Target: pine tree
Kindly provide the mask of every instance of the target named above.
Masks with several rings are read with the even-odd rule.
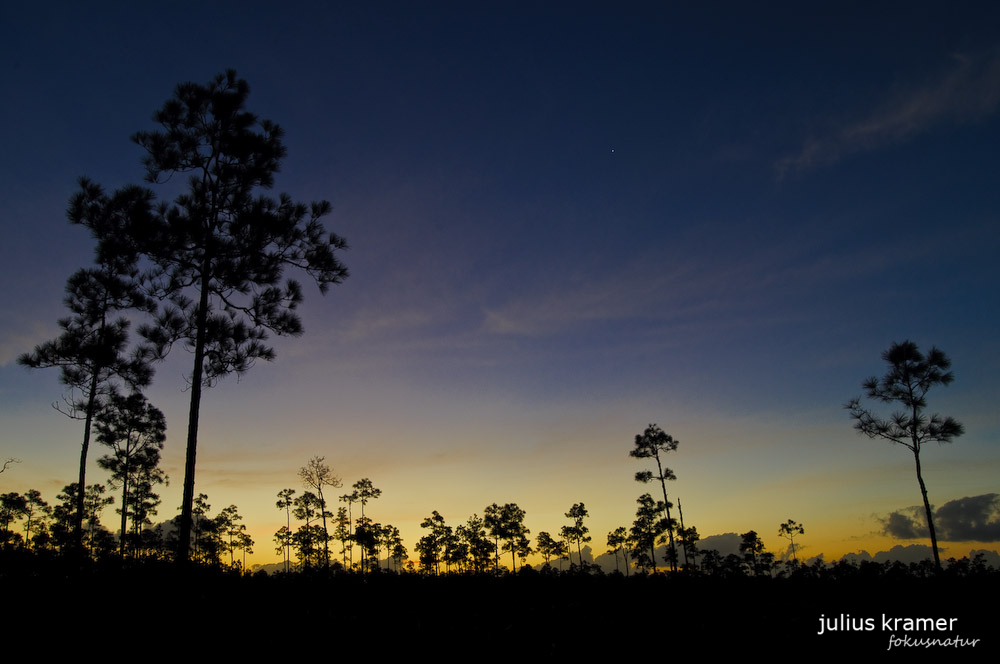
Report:
[[[327,504],[323,492],[323,486],[337,488],[343,485],[341,480],[325,462],[325,457],[315,456],[299,471],[299,477],[307,487],[316,490],[317,503],[322,522],[323,534],[324,568],[329,568],[329,531],[327,525],[327,516],[333,516],[327,508]]]
[[[635,476],[636,481],[646,483],[657,479],[661,485],[663,500],[661,504],[666,517],[665,524],[669,542],[669,554],[671,569],[676,571],[677,554],[674,539],[674,521],[670,515],[670,509],[672,505],[667,496],[666,481],[676,480],[676,476],[671,469],[663,467],[660,457],[661,453],[665,454],[676,450],[680,443],[655,424],[650,424],[643,433],[635,436],[635,448],[628,453],[634,458],[653,458],[657,465],[657,474],[647,471],[637,472]]]
[[[99,240],[96,252],[96,267],[78,270],[67,281],[65,304],[71,315],[58,321],[63,333],[57,338],[37,346],[32,353],[20,355],[17,362],[30,368],[61,368],[60,381],[69,388],[66,415],[85,422],[79,465],[73,537],[77,543],[81,542],[85,510],[86,467],[94,419],[108,396],[121,383],[133,391],[147,386],[152,378],[152,369],[137,353],[127,354],[129,321],[121,314],[129,310],[152,312],[156,305],[142,292],[136,264],[138,259],[137,249],[123,229],[148,217],[152,203],[151,193],[137,187],[127,187],[108,197],[100,187],[86,179],[80,179],[81,190],[71,200],[67,214],[71,222],[89,227]]]
[[[286,510],[286,524],[282,538],[284,545],[284,551],[278,551],[283,554],[283,568],[285,572],[289,572],[290,556],[291,534],[290,522],[291,514],[290,510],[293,504],[293,499],[292,497],[295,493],[295,489],[287,488],[280,491],[277,495],[276,508]]]
[[[583,524],[583,520],[589,515],[583,503],[577,503],[572,506],[565,516],[574,520],[573,526],[563,526],[561,530],[561,534],[564,540],[571,543],[576,543],[578,550],[578,558],[580,565],[580,570],[584,569],[581,544],[593,540],[589,534],[589,528]]]
[[[111,453],[98,459],[98,465],[111,473],[111,486],[122,490],[120,555],[124,556],[129,533],[128,522],[131,507],[132,531],[137,536],[151,508],[148,503],[153,499],[157,504],[160,500],[152,494],[152,487],[167,480],[159,468],[160,456],[166,437],[166,425],[163,413],[149,403],[141,393],[135,392],[127,396],[113,392],[109,397],[105,407],[98,414],[96,423],[97,441],[111,449]]]
[[[789,548],[792,554],[793,560],[797,560],[796,555],[796,546],[794,542],[795,535],[804,535],[804,526],[789,518],[787,522],[780,524],[778,534],[782,537],[788,539],[790,543]]]
[[[936,413],[928,417],[923,413],[927,406],[926,395],[932,387],[949,385],[954,379],[949,358],[940,350],[933,346],[925,357],[912,341],[892,344],[881,356],[889,366],[883,378],[872,377],[863,382],[863,386],[869,398],[887,403],[897,403],[904,409],[893,413],[889,420],[880,418],[861,405],[860,398],[852,399],[846,406],[855,422],[855,430],[871,438],[880,438],[903,446],[913,453],[936,569],[941,572],[941,565],[933,516],[921,468],[920,453],[922,446],[928,443],[948,443],[965,432],[963,425],[951,417],[943,417]]]
[[[193,521],[195,474],[202,391],[225,376],[247,372],[258,359],[271,360],[276,356],[267,342],[270,334],[298,336],[303,329],[295,310],[303,298],[300,283],[283,279],[286,269],[300,269],[314,279],[322,293],[347,277],[347,270],[334,254],[347,246],[342,238],[326,232],[320,220],[332,210],[327,201],[304,205],[283,194],[276,200],[258,193],[271,187],[285,152],[281,128],[245,110],[250,86],[230,70],[206,84],[182,83],[154,117],[162,130],[136,133],[132,139],[145,150],[146,181],[160,185],[176,174],[190,174],[187,190],[168,205],[163,203],[142,219],[105,233],[102,226],[91,227],[102,241],[128,236],[149,263],[145,286],[165,304],[153,324],[139,328],[150,344],[149,358],[163,359],[175,343],[181,342],[193,352],[183,494],[179,529],[178,560],[188,559]]]

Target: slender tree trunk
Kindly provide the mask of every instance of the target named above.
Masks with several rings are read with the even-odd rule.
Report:
[[[676,571],[676,563],[677,559],[673,533],[673,530],[669,506],[670,504],[667,497],[666,487],[661,463],[657,452],[655,456],[658,468],[660,481],[664,499],[664,504],[667,521],[667,526],[670,550],[671,554],[669,563],[672,571]]]
[[[348,512],[349,516],[348,531],[349,534],[354,532],[353,530],[352,501],[347,501],[348,505]],[[353,539],[350,547],[346,547],[349,556],[349,560],[350,568],[353,568]],[[353,537],[353,535],[349,535],[349,537]]]
[[[289,571],[290,559],[291,532],[290,527],[290,508],[288,503],[286,501],[286,518],[287,524],[286,529],[285,552],[284,570],[286,573]]]
[[[684,542],[682,542],[681,550],[684,558],[684,567],[687,568],[688,566],[688,557],[687,553],[688,545],[687,538],[685,538]],[[682,507],[680,499],[678,499],[678,508],[680,524],[680,528],[683,530],[685,528],[684,524]]]
[[[85,506],[85,486],[86,467],[93,420],[97,404],[97,392],[101,367],[99,362],[95,361],[87,402],[85,418],[85,429],[81,452],[78,485],[78,491],[76,499],[76,513],[73,526],[74,534],[73,540],[75,545],[82,545],[82,534]],[[103,347],[106,331],[106,313],[108,305],[106,291],[103,305],[101,323],[98,333],[99,347]]]
[[[29,510],[26,514],[26,519],[24,535],[24,543],[26,548],[30,550],[31,546],[30,536],[31,528],[31,521],[33,514],[33,510],[29,503]]]
[[[937,542],[932,512],[927,493],[926,486],[922,477],[921,466],[919,457],[920,447],[920,442],[917,431],[918,416],[919,414],[911,388],[910,392],[912,407],[910,436],[912,443],[911,449],[914,454],[916,473],[924,505],[935,565],[938,572],[942,571]]]
[[[89,391],[85,417],[85,431],[81,451],[77,493],[76,498],[76,510],[73,527],[74,536],[73,537],[74,545],[82,545],[82,533],[85,509],[85,487],[86,467],[93,420],[96,408],[96,400],[99,369],[95,366]]]
[[[307,511],[306,515],[304,537],[303,541],[305,545],[302,550],[302,558],[306,569],[311,568],[311,558],[313,554],[312,550],[311,533],[309,527],[311,523],[311,517]]]
[[[324,535],[324,567],[327,571],[329,568],[329,552],[328,545],[329,539],[326,518],[325,500],[323,497],[322,488],[322,482],[318,488]]]
[[[185,465],[185,474],[180,529],[180,537],[177,558],[180,563],[188,562],[190,547],[194,493],[195,473],[200,406],[203,378],[203,366],[206,342],[208,306],[210,282],[208,254],[207,250],[202,266],[201,290],[196,323],[197,327],[194,362],[191,387],[191,395]]]
[[[128,505],[128,469],[126,463],[126,470],[123,482],[121,529],[120,555],[124,560],[126,553],[126,543],[127,537],[126,533]]]
[[[914,454],[917,477],[922,496],[932,548],[935,565],[938,572],[942,571],[938,548],[937,540],[932,511],[929,501],[926,487],[922,476],[919,455],[919,447],[914,447]]]

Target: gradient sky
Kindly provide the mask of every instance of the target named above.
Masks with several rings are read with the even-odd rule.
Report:
[[[986,2],[844,7],[842,3],[717,3],[680,9],[652,3],[357,3],[167,3],[154,6],[6,5],[0,10],[2,117],[0,295],[0,455],[22,459],[0,477],[0,492],[39,489],[49,501],[75,477],[83,426],[50,409],[62,393],[57,370],[28,371],[14,359],[57,334],[66,277],[92,261],[92,241],[64,215],[81,174],[111,189],[142,180],[141,150],[129,140],[183,81],[204,82],[231,67],[252,86],[248,109],[284,127],[288,152],[274,191],[334,204],[326,226],[348,239],[350,278],[324,297],[307,285],[301,339],[276,339],[277,358],[204,394],[196,489],[217,509],[237,503],[257,543],[257,562],[276,561],[271,536],[285,519],[273,506],[279,489],[300,486],[295,472],[313,455],[323,455],[348,484],[368,476],[384,495],[368,508],[374,520],[399,526],[412,553],[422,519],[437,509],[453,527],[491,503],[518,502],[532,532],[558,532],[572,503],[586,503],[595,552],[603,552],[606,532],[633,521],[641,463],[628,457],[635,436],[653,421],[682,442],[667,463],[678,475],[670,490],[703,536],[756,529],[770,550],[782,551],[777,525],[791,517],[805,525],[804,556],[927,543],[882,536],[880,518],[921,503],[911,457],[906,449],[858,437],[843,406],[868,376],[884,373],[880,352],[904,338],[945,350],[954,362],[955,384],[931,394],[931,409],[961,420],[967,435],[921,456],[932,504],[1000,492],[999,309],[1000,8]],[[147,394],[166,413],[169,430],[163,465],[171,477],[158,518],[172,518],[181,493],[190,355],[176,348]],[[942,542],[944,557],[997,546],[994,542]],[[104,480],[94,448],[89,481]]]

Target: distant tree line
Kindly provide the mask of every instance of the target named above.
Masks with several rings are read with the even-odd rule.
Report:
[[[83,550],[91,559],[146,560],[173,560],[178,549],[178,517],[154,526],[152,521],[160,502],[158,496],[140,483],[115,510],[120,516],[120,529],[114,533],[101,524],[101,518],[107,508],[116,504],[115,496],[107,495],[107,485],[91,484],[84,491],[85,520],[82,543]],[[63,554],[79,559],[81,541],[76,538],[75,529],[77,486],[70,483],[57,496],[55,505],[50,505],[36,489],[24,493],[10,492],[0,495],[0,549],[7,551],[40,552]],[[253,553],[253,541],[236,506],[231,504],[212,517],[206,494],[200,494],[195,502],[192,559],[201,565],[246,570],[246,556]]]
[[[589,513],[583,502],[572,504],[556,537],[548,531],[539,532],[532,544],[524,510],[515,503],[491,504],[454,527],[436,510],[419,524],[425,532],[414,545],[416,560],[408,560],[409,552],[396,526],[373,521],[368,505],[383,494],[369,478],[362,478],[337,499],[342,505],[332,512],[329,492],[344,485],[322,456],[314,456],[297,473],[305,491],[287,488],[278,493],[275,506],[285,513],[285,524],[274,534],[275,552],[282,555],[282,572],[321,570],[327,572],[451,574],[509,574],[528,568],[528,556],[539,554],[545,573],[602,573],[600,567],[584,559],[583,545],[593,540],[586,522]],[[167,479],[157,467],[165,433],[164,417],[137,392],[125,396],[111,389],[94,417],[97,440],[111,451],[97,462],[111,474],[107,486],[90,484],[81,492],[75,483],[67,486],[52,509],[36,491],[0,495],[0,543],[5,549],[77,551],[81,548],[97,559],[114,551],[119,558],[167,558],[182,549],[182,516],[152,528],[160,500],[154,489]],[[674,520],[666,487],[677,475],[663,464],[661,456],[677,450],[679,443],[652,423],[636,438],[630,457],[653,460],[657,469],[637,472],[636,481],[659,483],[663,501],[647,493],[639,496],[632,526],[620,526],[606,534],[607,554],[614,557],[616,573],[628,576],[635,570],[646,575],[659,572],[662,565],[672,573],[733,578],[741,576],[768,577],[824,573],[825,563],[800,564],[797,554],[805,527],[791,518],[778,526],[777,534],[788,541],[786,560],[766,550],[761,537],[753,529],[740,535],[739,554],[700,548],[697,527],[685,526],[679,500]],[[192,529],[186,559],[203,564],[243,570],[254,543],[234,504],[211,517],[206,494],[198,494],[192,506]],[[100,524],[101,513],[116,501],[105,489],[120,490],[120,526],[116,537]],[[84,497],[83,529],[77,533],[77,504],[81,493]],[[977,570],[983,561],[950,561]],[[657,562],[657,545],[665,547]]]

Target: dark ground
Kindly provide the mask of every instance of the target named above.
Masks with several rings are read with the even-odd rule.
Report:
[[[332,575],[308,574],[245,577],[206,568],[181,569],[169,563],[121,564],[72,564],[62,559],[43,560],[4,553],[0,556],[0,617],[11,640],[62,648],[72,646],[147,659],[154,654],[244,655],[254,662],[292,651],[342,657],[430,654],[433,660],[528,659],[590,655],[591,659],[680,656],[749,655],[809,658],[817,653],[908,657],[919,651],[974,661],[995,657],[1000,650],[997,603],[1000,573],[920,578],[875,567],[838,578],[786,578],[554,575],[530,572],[511,576]],[[893,618],[955,618],[954,630],[940,632],[883,630],[883,615]],[[977,645],[888,648],[891,637],[979,639]],[[819,635],[821,616],[856,628]]]

